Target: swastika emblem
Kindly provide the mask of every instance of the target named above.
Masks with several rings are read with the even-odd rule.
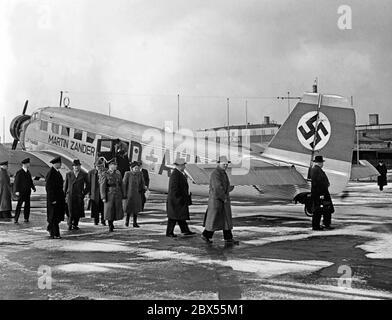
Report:
[[[302,116],[298,123],[297,128],[297,136],[302,145],[306,148],[310,150],[320,150],[326,145],[329,140],[331,133],[331,126],[329,121],[327,117],[321,112],[319,112],[319,118],[317,127],[316,131],[317,115],[317,111],[309,112]]]

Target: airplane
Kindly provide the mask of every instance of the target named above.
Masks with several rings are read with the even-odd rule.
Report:
[[[186,173],[191,182],[190,191],[194,195],[208,196],[209,177],[220,155],[227,155],[232,162],[227,172],[231,183],[235,187],[231,194],[231,198],[252,199],[261,199],[265,198],[292,201],[298,193],[310,191],[309,170],[316,155],[323,155],[325,160],[324,169],[331,183],[330,190],[331,194],[339,194],[344,190],[352,174],[352,153],[355,135],[355,113],[347,98],[341,96],[316,93],[305,93],[262,154],[254,154],[249,146],[221,143],[203,138],[198,138],[192,130],[182,129],[177,132],[162,129],[94,112],[68,107],[45,107],[37,109],[30,115],[26,114],[28,101],[25,103],[22,114],[13,119],[10,125],[10,132],[14,139],[11,151],[0,145],[0,160],[9,160],[9,171],[12,176],[20,166],[20,161],[27,156],[31,159],[30,171],[36,180],[44,178],[49,168],[49,161],[56,156],[61,156],[63,161],[61,170],[63,174],[72,168],[72,159],[79,159],[85,172],[92,169],[97,158],[102,157],[108,161],[114,156],[119,140],[125,147],[130,161],[141,161],[144,167],[148,169],[150,177],[150,190],[167,194],[168,182],[176,157],[183,157],[187,162]],[[377,175],[376,170],[369,169],[367,175]],[[19,143],[22,150],[15,150]]]

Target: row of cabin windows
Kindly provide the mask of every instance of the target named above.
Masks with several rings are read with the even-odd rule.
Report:
[[[70,136],[70,127],[65,126],[61,125],[61,126],[55,123],[51,123],[51,132],[55,134],[59,134],[63,136],[68,137]],[[83,137],[83,131],[79,129],[74,129],[73,137],[74,139],[82,141]],[[90,132],[86,132],[86,142],[92,144],[95,140],[96,137],[95,134]],[[40,130],[43,131],[48,131],[48,122],[43,120],[41,120],[40,125]]]

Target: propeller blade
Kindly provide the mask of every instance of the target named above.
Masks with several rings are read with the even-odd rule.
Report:
[[[22,115],[25,115],[26,109],[27,111],[28,100],[26,100],[25,103],[23,110]]]
[[[17,146],[18,142],[17,138],[16,140],[15,138],[12,145],[12,150],[15,150]]]

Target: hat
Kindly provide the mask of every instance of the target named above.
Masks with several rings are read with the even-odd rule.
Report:
[[[25,158],[27,159],[24,159],[20,162],[23,164],[24,164],[30,163],[30,158]]]
[[[0,163],[0,165],[8,165],[8,161],[4,161]]]
[[[231,163],[226,156],[220,156],[218,160],[217,159],[217,163]]]
[[[141,165],[140,162],[136,161],[133,161],[130,166],[132,168],[136,166],[140,166]]]
[[[62,161],[61,162],[61,157],[59,156],[55,158],[50,161],[50,163],[54,164],[57,163],[61,163]]]
[[[79,159],[75,159],[73,162],[72,166],[80,166],[81,164]]]
[[[109,161],[108,162],[109,166],[111,164],[113,164],[117,165],[117,161],[116,158],[113,158]]]
[[[321,162],[325,162],[325,159],[324,161],[323,156],[318,156],[320,155],[316,156],[315,157],[313,161],[313,162],[317,162],[317,163]]]
[[[176,165],[182,165],[186,164],[185,160],[182,158],[177,158],[174,163]]]
[[[98,158],[95,162],[95,165],[98,166],[104,165],[105,163],[105,159],[102,157]]]

